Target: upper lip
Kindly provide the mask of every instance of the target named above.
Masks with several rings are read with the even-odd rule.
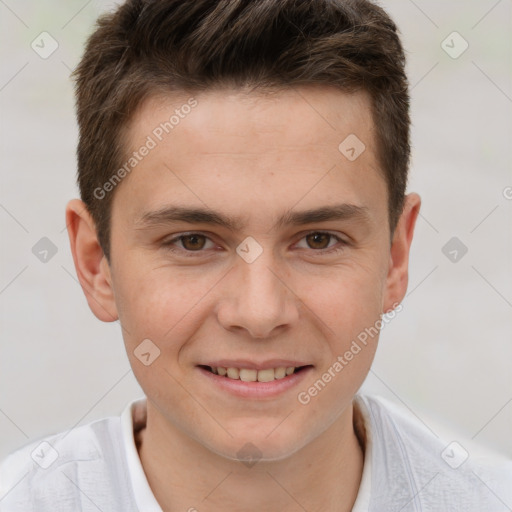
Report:
[[[308,366],[309,364],[304,362],[300,362],[295,360],[278,359],[274,359],[258,362],[253,360],[239,359],[233,360],[224,359],[220,360],[212,361],[204,364],[200,364],[200,366],[220,367],[229,368],[247,369],[262,370],[281,367],[295,367]]]

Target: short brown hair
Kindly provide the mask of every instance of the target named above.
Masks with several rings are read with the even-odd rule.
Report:
[[[389,221],[392,232],[403,208],[410,154],[409,131],[409,97],[404,54],[396,26],[383,9],[366,0],[128,0],[113,12],[99,18],[97,28],[88,40],[83,58],[75,71],[78,121],[80,134],[78,148],[78,182],[81,196],[95,222],[100,245],[108,259],[110,252],[110,221],[113,192],[99,199],[94,191],[109,179],[124,161],[123,132],[142,101],[157,93],[176,91],[195,93],[224,86],[276,89],[306,85],[332,86],[344,92],[365,91],[369,93],[376,130],[376,153],[388,186]]]

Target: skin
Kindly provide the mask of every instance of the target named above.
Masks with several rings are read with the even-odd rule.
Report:
[[[387,207],[387,187],[375,153],[374,128],[368,98],[363,92],[349,95],[329,88],[304,87],[270,94],[229,90],[211,91],[194,96],[198,104],[116,188],[112,207],[111,262],[107,261],[99,245],[93,221],[80,200],[69,201],[66,213],[71,247],[78,276],[92,311],[102,321],[120,320],[127,352],[135,375],[148,399],[147,427],[139,435],[139,454],[150,485],[164,511],[188,510],[192,506],[201,511],[239,510],[244,511],[351,510],[359,489],[364,453],[355,433],[352,400],[369,371],[377,345],[376,336],[306,406],[298,402],[297,394],[308,389],[350,346],[353,339],[401,301],[407,289],[409,251],[420,206],[420,196],[410,193],[391,241]],[[249,399],[232,396],[212,385],[196,366],[221,358],[257,360],[280,358],[298,360],[314,366],[299,385],[273,398]],[[127,146],[134,150],[189,97],[176,95],[149,99],[140,108],[128,129]],[[163,222],[150,226],[139,222],[144,213],[170,206],[207,209],[239,221],[235,229],[201,222]],[[364,211],[361,215],[297,225],[281,225],[276,222],[281,215],[341,204],[357,205]],[[337,148],[349,134],[356,134],[367,148],[355,161],[349,161]],[[248,235],[254,238],[264,251],[253,263],[246,263],[235,250]],[[133,352],[147,338],[160,348],[160,357],[146,367]],[[258,448],[262,458],[251,468],[239,461],[237,453],[248,442]],[[177,239],[170,246],[163,243],[192,231],[208,238]],[[328,232],[345,242],[329,236],[307,237],[314,232]]]

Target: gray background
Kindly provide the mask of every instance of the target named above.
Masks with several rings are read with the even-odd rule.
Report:
[[[421,193],[423,205],[413,246],[409,290],[401,312],[383,332],[374,367],[364,387],[406,406],[437,433],[446,428],[454,429],[462,446],[470,439],[512,456],[512,342],[512,187],[511,158],[512,93],[511,74],[511,0],[392,0],[382,2],[400,25],[409,60],[408,67],[412,91],[413,157],[409,190]],[[106,1],[0,0],[1,65],[0,82],[2,186],[0,196],[1,255],[0,308],[2,329],[0,367],[0,457],[30,440],[121,411],[128,401],[142,395],[128,364],[118,323],[103,324],[92,315],[77,280],[65,231],[64,210],[67,200],[78,195],[75,183],[75,149],[77,137],[73,106],[73,88],[68,75],[79,60],[85,40],[98,14],[114,4]],[[454,60],[440,45],[455,30],[470,44],[462,55]],[[46,30],[60,45],[48,59],[41,58],[30,46]],[[31,250],[42,237],[49,237],[58,252],[44,264]],[[469,249],[453,263],[441,250],[455,236]],[[447,40],[452,53],[463,47],[453,36]]]

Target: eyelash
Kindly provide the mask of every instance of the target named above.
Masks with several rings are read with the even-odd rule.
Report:
[[[181,234],[161,243],[164,249],[176,253],[178,252],[187,257],[195,257],[202,256],[207,249],[194,251],[176,247],[174,244],[182,239],[182,238],[195,235],[204,236],[207,240],[212,241],[206,234],[198,232],[189,232]],[[319,256],[334,253],[338,253],[344,250],[349,244],[347,241],[334,234],[327,231],[310,231],[302,236],[297,243],[298,243],[310,235],[315,234],[326,235],[334,239],[338,242],[338,246],[334,246],[326,249],[308,249]]]

